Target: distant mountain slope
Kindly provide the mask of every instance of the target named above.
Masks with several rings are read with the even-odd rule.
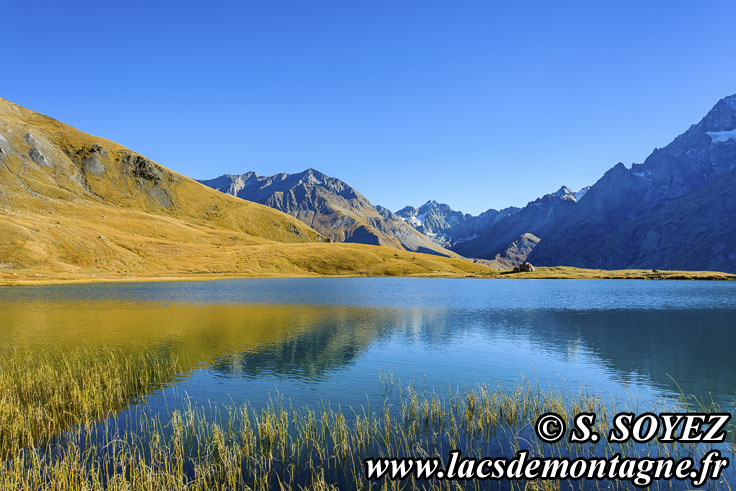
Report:
[[[272,176],[259,176],[253,172],[237,175],[224,175],[217,178],[200,182],[221,192],[266,205],[295,217],[335,242],[359,243],[386,246],[399,249],[454,257],[458,255],[445,249],[409,226],[387,209],[373,205],[362,195],[343,181],[326,175],[312,168],[296,174],[279,174]]]
[[[460,242],[466,241],[476,237],[482,232],[504,217],[512,215],[520,210],[519,208],[511,207],[500,210],[490,209],[480,215],[476,216],[453,210],[449,205],[432,200],[417,208],[407,206],[396,212],[398,216],[420,232],[426,235],[439,244],[450,248]]]
[[[116,143],[89,135],[50,118],[0,99],[0,281],[52,278],[89,279],[97,277],[192,275],[253,275],[266,276],[332,274],[411,275],[415,274],[460,275],[489,270],[464,260],[449,259],[377,247],[326,243],[323,236],[293,217],[265,206],[224,195],[174,172]]]
[[[530,260],[538,264],[617,268],[637,267],[652,268],[714,269],[736,271],[734,241],[727,235],[736,213],[728,184],[733,181],[730,175],[736,167],[736,95],[721,99],[699,123],[695,124],[664,148],[655,150],[642,164],[635,164],[629,169],[620,163],[607,172],[587,193],[579,205],[567,215],[559,217],[549,233],[541,236],[542,241],[530,255]]]
[[[501,218],[473,239],[456,244],[452,249],[466,257],[486,259],[492,259],[505,251],[523,234],[533,234],[536,238],[541,239],[540,245],[544,243],[545,237],[549,235],[558,219],[565,216],[569,211],[578,205],[573,191],[563,185],[558,191],[546,195],[531,202],[515,213]]]
[[[504,250],[497,253],[495,257],[489,260],[479,259],[478,261],[482,263],[501,270],[511,270],[525,261],[531,252],[539,243],[540,239],[532,234],[528,233],[524,233],[518,238],[507,246]]]
[[[624,224],[612,233],[590,243],[576,254],[576,262],[604,269],[644,267],[648,268],[736,272],[736,181],[736,170],[729,172],[690,194],[673,200]]]

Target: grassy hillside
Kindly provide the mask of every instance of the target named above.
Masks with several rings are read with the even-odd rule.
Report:
[[[0,283],[70,279],[214,275],[263,276],[338,274],[395,275],[460,275],[486,273],[488,268],[465,261],[355,244],[329,244],[321,235],[298,220],[274,209],[219,193],[184,176],[175,173],[111,141],[94,137],[47,117],[0,99]]]

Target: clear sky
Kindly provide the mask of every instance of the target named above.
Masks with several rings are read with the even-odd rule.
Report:
[[[348,182],[374,202],[393,209],[434,199],[473,214],[491,207],[521,205],[564,184],[575,189],[591,184],[616,162],[638,162],[699,120],[719,98],[736,93],[736,4],[733,0],[569,2],[270,0],[235,2],[137,1],[106,2],[1,0],[0,96],[131,148],[176,171],[198,179],[253,170],[260,174],[300,171],[311,166]]]

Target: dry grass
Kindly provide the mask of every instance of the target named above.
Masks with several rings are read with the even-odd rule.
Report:
[[[507,278],[534,279],[633,279],[656,280],[736,280],[736,275],[721,272],[703,271],[676,271],[637,269],[615,270],[609,270],[589,269],[559,266],[561,267],[537,267],[535,272],[521,273],[502,272],[496,276]]]
[[[446,458],[449,450],[459,449],[464,457],[511,456],[523,448],[533,456],[611,456],[618,452],[625,456],[698,457],[704,449],[690,446],[656,443],[638,447],[633,444],[578,445],[563,441],[555,444],[541,444],[532,433],[532,424],[539,415],[551,410],[569,421],[579,412],[595,412],[601,422],[610,421],[617,403],[585,392],[565,393],[542,390],[529,384],[504,389],[482,386],[441,396],[429,390],[418,392],[414,386],[403,388],[386,376],[384,380],[388,404],[376,412],[327,408],[321,410],[295,409],[279,399],[263,410],[240,406],[214,409],[187,405],[164,422],[149,417],[147,410],[132,411],[132,429],[121,430],[113,417],[101,425],[96,422],[134,395],[140,395],[170,376],[173,368],[169,361],[159,362],[153,354],[139,359],[108,351],[88,351],[72,354],[69,363],[55,354],[6,353],[0,383],[14,395],[0,399],[0,414],[44,413],[44,418],[18,422],[6,417],[0,420],[7,460],[0,471],[0,489],[126,489],[139,490],[170,489],[367,489],[372,485],[365,480],[362,459],[381,456]],[[385,481],[371,484],[382,489],[457,489],[459,482],[441,481]],[[499,484],[514,489],[560,489],[562,482],[508,482]],[[14,381],[20,372],[33,374],[38,381],[22,383]],[[465,482],[466,489],[487,489],[489,482]],[[609,489],[627,489],[628,483],[600,483]],[[76,430],[58,433],[70,423],[79,424]],[[45,421],[65,422],[48,430]],[[659,408],[626,407],[635,412]],[[74,408],[75,419],[68,419],[69,408]],[[605,424],[596,428],[603,434]]]
[[[414,275],[441,276],[461,276],[491,273],[492,269],[466,261],[358,244],[312,243],[279,243],[230,230],[224,230],[211,224],[100,204],[67,205],[32,212],[0,211],[0,284],[18,284],[51,281],[171,277],[194,278],[343,275],[391,276]]]
[[[164,382],[171,381],[178,373],[177,361],[166,354],[150,352],[137,355],[127,355],[118,350],[60,349],[45,350],[11,349],[0,354],[0,459],[17,454],[24,447],[37,445],[76,425],[81,425],[109,417],[113,411],[121,409],[134,398],[142,395]]]

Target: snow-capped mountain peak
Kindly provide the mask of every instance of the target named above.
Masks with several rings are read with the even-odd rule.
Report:
[[[566,186],[562,186],[559,190],[554,193],[553,193],[555,197],[562,199],[569,199],[575,201],[576,199],[574,191],[569,188]]]

